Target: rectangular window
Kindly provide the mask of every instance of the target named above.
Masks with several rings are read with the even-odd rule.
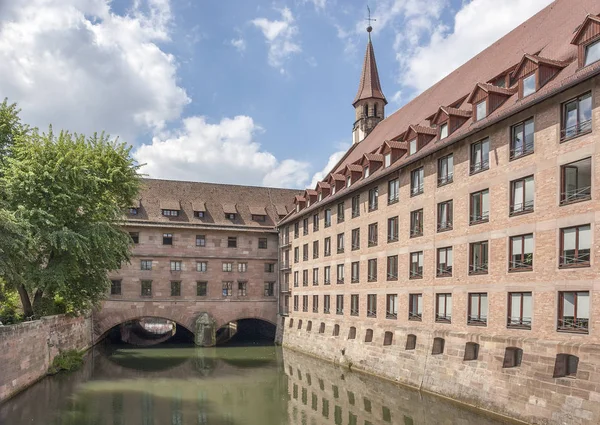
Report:
[[[351,232],[351,250],[359,250],[360,248],[360,228],[356,228],[358,229],[353,229]]]
[[[329,314],[330,312],[330,295],[324,295],[324,304],[323,302],[324,311],[322,311],[326,314]]]
[[[169,216],[176,217],[179,215],[179,211],[177,210],[168,210],[164,209],[162,210],[161,211],[163,216]]]
[[[324,256],[326,256],[326,257],[331,255],[331,237],[326,237],[324,240]]]
[[[251,217],[252,220],[258,222],[265,222],[266,220],[266,216],[264,215],[257,215],[253,214]]]
[[[355,218],[360,216],[360,195],[355,195],[357,196],[352,197],[352,218]]]
[[[344,202],[340,202],[342,203],[338,203],[337,208],[337,223],[341,223],[344,222],[345,218],[345,207]]]
[[[298,263],[299,261],[299,247],[295,247],[294,250],[294,263]]]
[[[206,240],[205,235],[196,235],[196,246],[201,247],[205,247],[206,245]]]
[[[535,73],[532,74],[523,78],[522,82],[523,86],[523,97],[525,97],[536,92],[536,77]]]
[[[369,166],[365,166],[364,169],[364,178],[368,178],[370,174],[370,170]]]
[[[141,270],[152,270],[153,262],[152,260],[141,260]]]
[[[341,315],[343,315],[344,305],[344,296],[342,295],[336,295],[336,314]]]
[[[445,293],[443,294],[436,294],[436,315],[435,322],[443,322],[450,323],[452,315],[452,294]]]
[[[337,235],[337,253],[340,254],[344,252],[344,233],[341,233]]]
[[[489,169],[489,139],[487,138],[483,140],[475,143],[471,144],[470,163],[470,174],[474,174],[479,172],[484,171]]]
[[[318,259],[319,257],[319,245],[318,241],[313,241],[313,259]]]
[[[337,284],[343,284],[344,282],[344,264],[338,264],[337,267]]]
[[[308,312],[308,295],[303,295],[302,298],[302,311],[304,312]]]
[[[444,123],[440,125],[440,134],[439,138],[440,140],[446,138],[448,135],[448,123]]]
[[[589,329],[590,308],[589,303],[589,291],[579,291],[577,292],[559,292],[558,317],[557,330],[562,331],[588,333]]]
[[[351,185],[351,175],[347,175],[349,176],[346,176],[346,187],[350,187]]]
[[[308,286],[309,280],[309,272],[308,270],[304,270],[302,271],[303,275],[303,286]]]
[[[600,60],[600,40],[599,40],[589,44],[585,48],[585,55],[584,66],[587,66]]]
[[[196,266],[197,272],[207,272],[207,262],[205,261],[200,261],[196,263]]]
[[[238,272],[242,273],[247,272],[247,268],[248,264],[244,262],[239,262],[238,265]]]
[[[489,190],[488,189],[470,194],[470,225],[472,225],[487,222],[489,221]]]
[[[294,295],[294,311],[298,311],[299,307],[299,297],[298,295]]]
[[[559,268],[578,267],[586,267],[590,266],[591,232],[590,224],[560,229],[560,255]]]
[[[565,140],[591,131],[592,103],[591,92],[589,92],[563,104],[562,126],[561,133],[561,140]]]
[[[314,214],[313,217],[313,232],[315,232],[319,230],[319,214]]]
[[[360,272],[359,263],[358,261],[351,263],[351,283],[358,283],[359,281]]]
[[[325,285],[329,285],[331,282],[331,267],[329,266],[325,266],[324,269],[324,283]]]
[[[389,181],[388,182],[388,205],[394,204],[395,203],[399,201],[399,180],[400,179],[396,178]]]
[[[561,166],[561,191],[560,204],[562,205],[591,199],[591,158],[587,158]]]
[[[481,241],[483,242],[470,243],[470,248],[469,275],[481,274],[488,274],[488,241]]]
[[[237,295],[240,297],[244,297],[247,296],[247,282],[238,282],[238,291]]]
[[[129,235],[132,241],[132,243],[137,244],[139,244],[139,232],[129,232]]]
[[[478,121],[486,117],[487,115],[487,100],[484,100],[476,104],[476,121]]]
[[[359,295],[357,294],[352,294],[351,297],[351,313],[349,313],[353,316],[358,316],[359,314]]]
[[[534,176],[528,176],[511,182],[511,195],[509,213],[510,216],[526,213],[534,211],[534,196],[535,192],[534,185]]]
[[[368,208],[369,212],[374,211],[378,209],[378,187],[376,187],[369,190],[369,201]]]
[[[412,155],[416,153],[417,151],[417,140],[416,138],[409,141],[409,155]]]
[[[258,241],[258,248],[261,249],[267,249],[268,245],[268,239],[266,238],[259,238]]]
[[[398,278],[398,257],[399,256],[396,255],[392,256],[388,256],[387,259],[387,280],[390,281],[397,280]]]
[[[294,223],[294,238],[298,238],[299,236],[299,222],[295,222],[297,223]]]
[[[232,272],[233,268],[233,263],[231,262],[223,262],[222,265],[222,271],[225,272]]]
[[[368,294],[367,297],[367,317],[376,317],[377,315],[377,295],[375,294]]]
[[[199,282],[201,281],[197,282],[197,296],[204,297],[202,296],[207,296],[207,282]]]
[[[394,217],[392,217],[388,219],[387,239],[388,243],[397,242],[399,237],[399,229],[398,216]]]
[[[228,237],[228,248],[237,248],[237,237]]]
[[[313,295],[312,300],[312,311],[313,313],[317,313],[319,312],[318,307],[318,295]]]
[[[425,168],[421,167],[411,172],[411,196],[415,196],[423,193],[424,189],[424,169]]]
[[[264,296],[267,297],[272,297],[276,294],[274,292],[275,282],[265,282],[264,287]]]
[[[173,243],[173,235],[170,233],[164,233],[163,236],[163,245],[172,245]]]
[[[182,269],[182,261],[170,261],[170,270],[173,271],[181,271]]]
[[[197,218],[204,218],[205,216],[205,211],[194,211],[194,217]]]
[[[128,209],[129,214],[132,215],[137,215],[138,213],[138,208],[137,208],[132,207]]]
[[[179,281],[171,281],[171,296],[181,296],[181,282]]]
[[[303,221],[303,235],[308,235],[309,233],[309,222],[308,218],[304,218]]]
[[[372,247],[377,245],[378,243],[378,225],[377,223],[373,223],[368,225],[368,247]]]
[[[448,184],[453,182],[453,153],[443,157],[438,160],[438,187]]]
[[[452,276],[453,258],[453,251],[452,247],[437,248],[437,260],[436,277],[448,277]]]
[[[409,294],[409,314],[408,319],[411,320],[422,321],[422,294]]]
[[[325,209],[324,212],[324,227],[326,228],[331,226],[331,219],[332,215],[331,213],[331,209]]]
[[[377,280],[377,259],[369,259],[368,262],[368,277],[367,281],[370,282],[376,282]]]
[[[512,328],[531,329],[532,317],[532,292],[513,292],[508,294],[508,312],[507,327]]]
[[[423,276],[423,251],[417,251],[419,252],[414,252],[410,254],[410,262],[409,279],[421,279]]]
[[[233,220],[237,219],[236,218],[236,213],[225,213],[225,215],[226,219]]]
[[[309,249],[308,244],[304,244],[303,247],[303,261],[308,261],[309,257]]]
[[[299,273],[300,272],[296,271],[294,273],[294,287],[298,287],[299,285]]]
[[[391,164],[391,153],[388,153],[384,155],[384,167],[386,168],[390,166]]]
[[[510,159],[515,159],[534,152],[534,119],[531,118],[523,122],[517,124],[512,127],[511,147],[510,148]]]
[[[525,234],[527,235],[514,236],[510,238],[509,245],[509,271],[531,271],[533,267],[533,234]]]
[[[423,209],[419,209],[410,213],[410,238],[418,237],[423,235]]]
[[[476,325],[485,326],[487,325],[488,309],[488,300],[487,293],[469,293],[468,314],[467,325]]]
[[[150,280],[142,280],[141,283],[141,296],[144,297],[152,297],[152,281]]]
[[[313,268],[313,286],[317,286],[319,282],[319,269],[317,268]]]
[[[111,280],[111,290],[110,294],[113,295],[121,295],[121,280]]]
[[[265,263],[264,266],[264,272],[268,273],[272,273],[275,272],[275,264],[273,263]]]
[[[389,319],[397,319],[398,313],[398,295],[396,294],[388,294],[386,297],[386,318]]]
[[[452,230],[453,226],[453,201],[449,200],[444,202],[438,203],[437,210],[437,231],[440,232]]]

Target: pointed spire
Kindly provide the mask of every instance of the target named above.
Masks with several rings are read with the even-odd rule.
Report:
[[[370,34],[372,30],[371,25],[367,29],[369,36],[360,82],[357,94],[353,102],[354,107],[358,101],[365,99],[373,98],[382,99],[387,105],[387,101],[382,91],[377,68],[373,46],[371,40]]]

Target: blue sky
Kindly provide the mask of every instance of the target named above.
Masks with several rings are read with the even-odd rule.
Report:
[[[230,183],[298,187],[315,184],[349,146],[354,113],[351,104],[357,89],[366,42],[366,1],[332,0],[250,1],[134,0],[31,0],[26,4],[0,2],[0,95],[20,104],[25,120],[44,129],[49,125],[85,133],[106,130],[133,145],[133,153],[151,177]],[[389,102],[386,113],[390,113],[548,4],[550,0],[472,0],[371,0],[370,5],[375,22],[373,40],[382,86]]]

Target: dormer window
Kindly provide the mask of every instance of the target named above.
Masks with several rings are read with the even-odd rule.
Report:
[[[483,100],[476,105],[476,120],[478,121],[486,117],[487,115],[487,100]]]
[[[137,215],[138,213],[138,208],[129,208],[129,215]]]
[[[226,218],[226,219],[233,220],[237,219],[236,218],[236,214],[234,213],[227,213],[225,214]]]
[[[179,214],[179,210],[170,210],[165,209],[161,210],[163,216],[172,217],[177,217]]]
[[[346,187],[350,187],[351,183],[351,176],[347,176],[346,181]]]
[[[369,173],[370,171],[369,166],[365,166],[364,169],[364,178],[368,178],[369,177]]]
[[[448,135],[448,124],[446,123],[444,123],[440,125],[440,139],[443,139],[447,137]]]
[[[318,201],[322,201],[322,194],[320,191],[318,194]]]
[[[391,164],[391,153],[388,153],[384,155],[384,167],[388,168]]]
[[[311,202],[310,201],[310,197],[307,197],[307,205],[305,206],[309,207]]]
[[[332,187],[332,194],[335,194],[336,190],[336,186],[335,183]]]
[[[204,218],[205,216],[205,211],[194,211],[194,217],[197,218]]]
[[[524,78],[523,79],[523,97],[525,97],[536,92],[536,74],[534,73]]]
[[[584,66],[587,66],[600,60],[600,40],[597,40],[597,41],[586,46],[585,51],[585,57]]]
[[[300,206],[298,203],[296,206],[296,212],[299,212],[300,210]]]
[[[252,220],[258,222],[265,222],[266,220],[266,216],[264,215],[259,215],[253,214],[252,216]]]
[[[412,155],[416,153],[417,149],[417,140],[416,138],[409,141],[409,155]]]

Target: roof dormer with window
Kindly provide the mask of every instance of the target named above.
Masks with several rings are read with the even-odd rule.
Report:
[[[515,69],[512,75],[513,81],[518,84],[519,100],[536,92],[540,89],[566,66],[567,62],[558,61],[545,58],[535,55],[525,54]]]
[[[452,134],[456,130],[462,126],[472,115],[472,110],[463,110],[451,107],[441,106],[431,120],[432,125],[436,125],[438,140],[444,139]]]
[[[477,83],[475,87],[467,99],[467,103],[472,104],[472,111],[473,121],[479,121],[485,118],[491,114],[497,109],[509,98],[514,94],[516,90],[498,87],[487,83]]]
[[[437,130],[434,128],[416,125],[410,125],[404,136],[404,141],[408,143],[408,154],[413,155],[429,143],[430,141],[434,139],[437,134]]]
[[[383,167],[386,168],[390,166],[394,163],[400,158],[408,152],[408,148],[406,142],[396,141],[392,141],[386,140],[378,150],[379,154],[383,155]]]
[[[294,204],[296,212],[300,212],[301,210],[305,208],[306,203],[306,199],[302,196],[298,195],[296,195],[294,199]]]
[[[350,187],[352,183],[358,181],[362,177],[363,171],[363,167],[358,164],[354,163],[352,164],[348,164],[344,169],[343,173],[345,177],[345,187]]]
[[[363,178],[367,178],[382,167],[384,163],[384,155],[377,153],[367,153],[362,156],[360,163],[363,168]]]
[[[324,181],[322,181],[317,183],[317,190],[316,188],[317,194],[317,201],[321,201],[323,198],[327,197],[330,193],[331,188],[330,184]]]
[[[336,173],[334,173],[329,175],[328,181],[331,187],[331,194],[333,195],[338,191],[344,188],[346,183],[346,178],[344,174]]]
[[[318,193],[316,190],[310,189],[306,189],[304,195],[304,197],[306,201],[306,207],[308,207],[313,204],[317,202],[318,197]]]
[[[578,46],[578,66],[579,68],[587,66],[600,61],[600,16],[590,15],[586,16],[585,20],[576,32],[571,42],[571,44]]]

